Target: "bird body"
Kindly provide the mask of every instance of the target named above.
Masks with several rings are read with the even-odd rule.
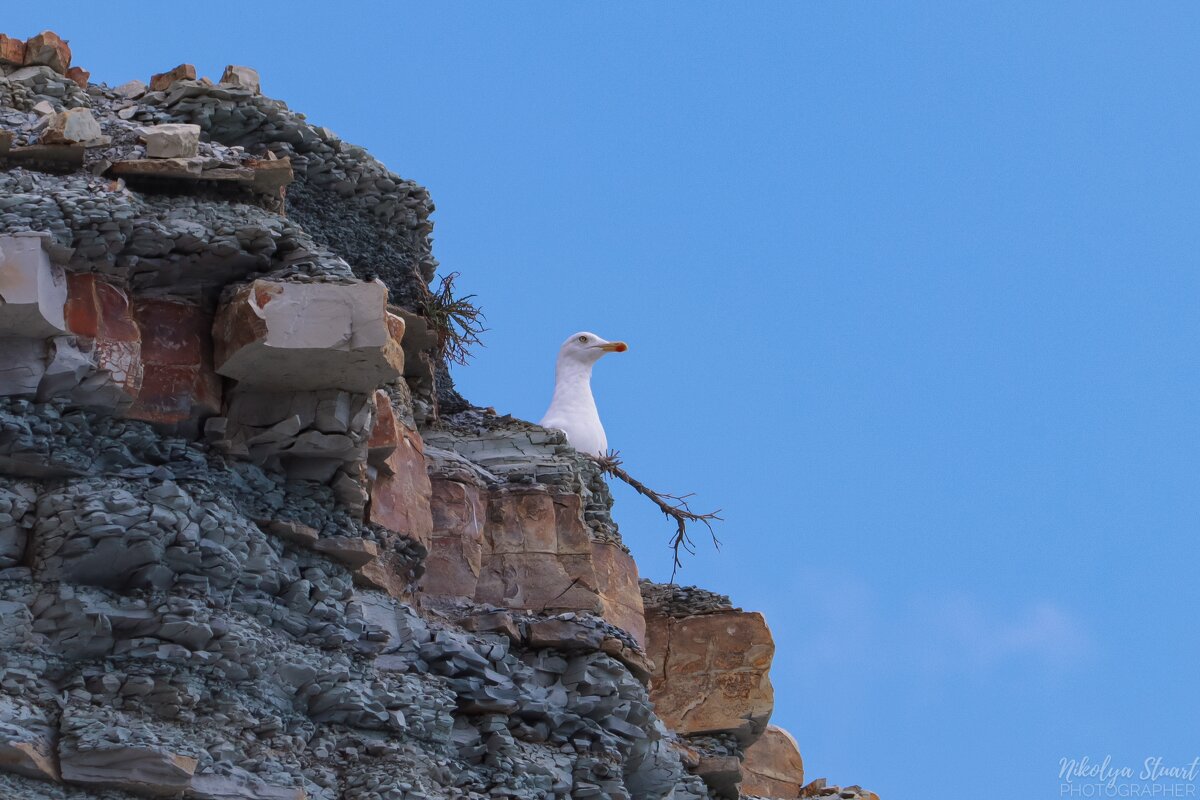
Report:
[[[624,342],[609,342],[589,332],[579,332],[568,338],[560,348],[556,363],[555,386],[550,405],[539,424],[544,428],[562,430],[571,445],[580,452],[588,455],[603,456],[607,451],[607,439],[591,389],[590,383],[593,365],[608,352],[623,352],[628,349]]]

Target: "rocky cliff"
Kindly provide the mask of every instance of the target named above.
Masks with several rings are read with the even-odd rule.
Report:
[[[763,618],[707,591],[642,583],[611,514],[612,500],[601,473],[555,432],[447,401],[435,323],[426,316],[435,269],[429,192],[260,91],[256,72],[231,65],[216,83],[186,65],[116,87],[91,83],[63,40],[48,31],[26,40],[0,35],[0,798],[233,800],[398,800],[402,798],[675,798],[814,795],[871,796],[805,782],[795,740],[770,725],[772,639]]]

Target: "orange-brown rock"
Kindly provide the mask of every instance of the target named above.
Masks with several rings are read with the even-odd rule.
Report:
[[[70,66],[72,55],[69,45],[52,31],[45,31],[25,41],[25,53],[23,61],[23,65],[44,65],[64,75]]]
[[[580,496],[569,492],[552,492],[542,488],[507,488],[490,492],[484,538],[483,557],[474,601],[515,609],[547,611],[583,611],[598,614],[628,631],[640,643],[645,633],[636,566],[631,557],[615,544],[593,541],[583,520]]]
[[[212,317],[197,305],[158,298],[138,298],[134,304],[133,314],[141,333],[144,376],[141,391],[126,415],[142,420],[160,423],[177,423],[218,413],[221,407],[222,383],[213,368],[211,338]]]
[[[187,80],[195,80],[197,75],[195,66],[190,64],[181,64],[167,72],[156,74],[151,77],[149,87],[151,91],[165,91],[178,81]]]
[[[396,450],[401,442],[400,424],[387,391],[379,389],[373,395],[374,410],[372,427],[368,441],[368,457],[372,465],[381,465]]]
[[[632,634],[637,641],[644,642],[646,630],[645,614],[638,583],[639,578],[636,564],[630,554],[617,544],[610,542],[593,542],[591,547],[598,592],[601,602],[601,615],[608,621]]]
[[[484,525],[487,512],[486,490],[474,485],[435,477],[431,481],[431,508],[432,524],[431,541],[420,586],[422,592],[435,596],[453,596],[474,599],[482,564]]]
[[[384,462],[370,488],[370,499],[367,513],[369,521],[416,540],[428,549],[433,527],[430,501],[432,489],[426,467],[422,440],[416,432],[404,425],[398,427],[400,438],[395,450]]]
[[[804,770],[802,757],[795,739],[785,730],[775,725],[768,725],[761,737],[746,749],[742,769],[743,776],[740,789],[742,794],[774,798],[797,798],[804,783]]]
[[[143,383],[143,372],[141,334],[133,319],[129,299],[123,290],[91,273],[72,273],[67,276],[68,296],[64,311],[68,328],[73,334],[92,340],[92,358],[100,375],[89,377],[79,389],[84,401],[116,406],[126,406],[138,396]]]
[[[90,80],[91,73],[77,66],[72,66],[65,73],[66,77],[71,80],[82,89],[86,89]]]
[[[0,63],[19,65],[24,63],[26,52],[26,46],[23,41],[0,33]]]
[[[675,618],[656,612],[647,613],[646,650],[657,667],[651,682],[651,698],[658,714],[670,729],[682,734],[734,733],[745,745],[753,742],[764,730],[773,708],[773,690],[768,673],[774,652],[774,642],[761,613],[735,610],[722,610],[711,613]]]

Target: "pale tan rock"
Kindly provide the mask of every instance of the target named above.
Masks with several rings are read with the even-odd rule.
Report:
[[[258,72],[252,68],[244,66],[227,65],[220,80],[222,84],[248,89],[255,93],[260,93],[260,77]]]
[[[651,682],[651,698],[658,714],[671,729],[683,734],[733,733],[745,746],[755,741],[765,728],[773,709],[773,691],[769,671],[774,652],[774,641],[761,613],[735,610],[722,611],[673,619],[655,611],[647,612],[646,651],[657,667]]]
[[[85,108],[73,108],[49,115],[46,126],[39,137],[42,144],[84,144],[101,140],[103,133],[98,122],[90,110]]]
[[[139,132],[145,144],[146,154],[148,158],[189,158],[198,155],[200,138],[200,126],[194,124],[168,123],[140,128]]]
[[[66,277],[61,267],[51,263],[49,256],[45,249],[46,239],[40,235],[0,235],[0,336],[47,337],[66,332],[66,325],[63,311],[68,292]]]
[[[797,798],[804,783],[804,771],[803,760],[796,741],[789,732],[775,725],[768,725],[761,737],[746,749],[742,769],[743,777],[740,789],[742,794],[774,798]]]
[[[150,91],[165,91],[173,86],[176,82],[186,80],[195,80],[197,75],[194,65],[188,64],[181,64],[167,72],[156,74],[151,77],[149,85]]]
[[[147,90],[147,85],[140,80],[134,79],[118,86],[112,91],[120,96],[129,99],[136,99],[144,95]]]
[[[240,288],[220,308],[214,323],[215,363],[217,373],[238,380],[240,385],[279,390],[309,390],[339,388],[357,392],[371,392],[382,383],[397,378],[403,372],[403,352],[386,317],[387,290],[380,282],[336,283],[292,283],[258,280]]]
[[[72,55],[69,45],[56,34],[47,30],[25,41],[24,65],[44,65],[61,74],[65,74],[70,66]]]

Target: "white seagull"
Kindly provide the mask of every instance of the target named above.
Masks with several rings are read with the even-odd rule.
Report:
[[[607,454],[607,438],[598,413],[590,385],[592,367],[604,355],[611,352],[625,352],[628,348],[624,342],[609,342],[589,332],[579,332],[568,338],[561,346],[557,357],[554,393],[549,407],[539,424],[544,428],[562,430],[571,445],[580,452],[588,455],[603,456]]]

